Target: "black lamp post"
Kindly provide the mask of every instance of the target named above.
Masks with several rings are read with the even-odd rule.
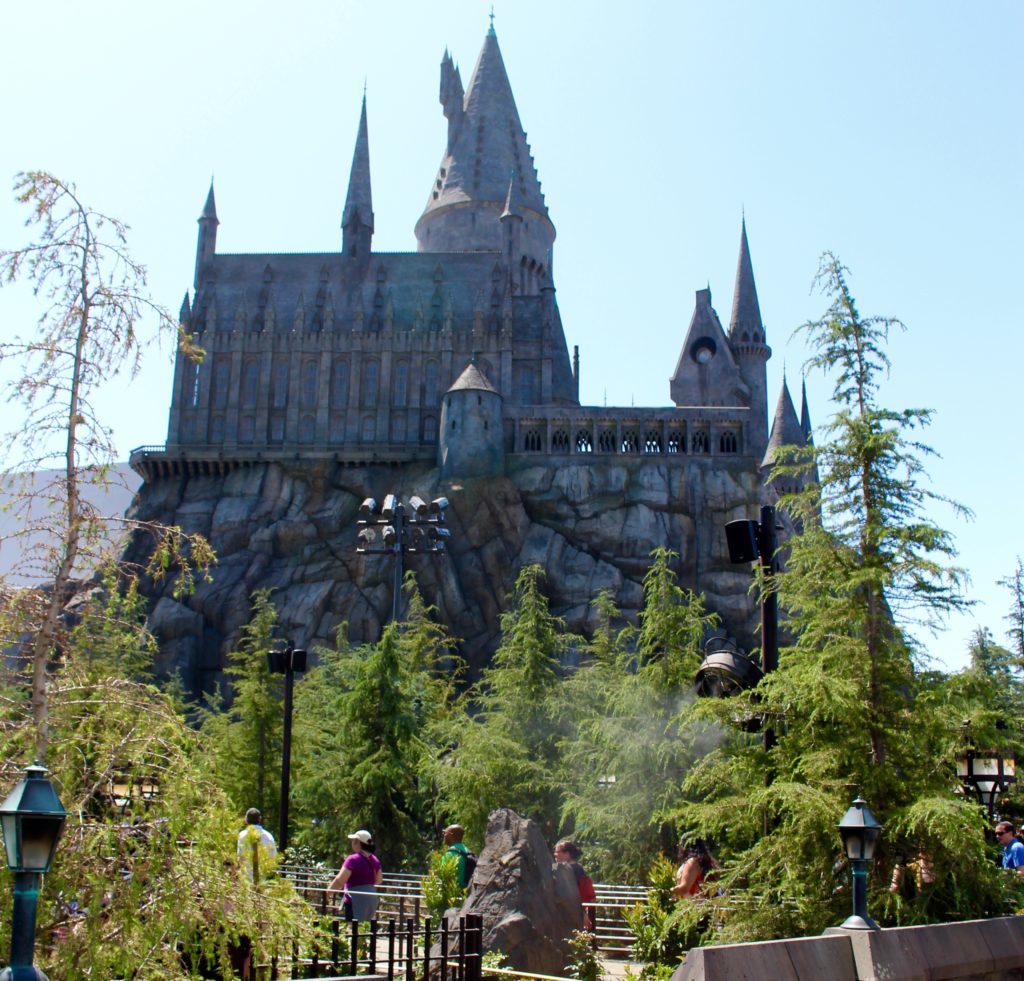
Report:
[[[853,914],[840,926],[844,930],[878,930],[879,926],[867,913],[867,869],[874,856],[875,848],[881,833],[881,827],[863,799],[858,796],[844,815],[838,827],[851,868],[852,876]]]
[[[300,649],[295,649],[290,645],[284,650],[267,652],[268,667],[271,673],[285,674],[285,689],[282,746],[282,771],[279,816],[280,820],[278,845],[281,853],[287,848],[288,838],[292,713],[294,674],[306,671],[307,651]]]
[[[760,510],[760,523],[746,518],[726,523],[725,528],[731,563],[741,564],[759,560],[764,576],[770,577],[778,571],[775,530],[776,516],[774,506],[762,506]],[[777,597],[773,583],[769,581],[762,591],[761,606],[762,660],[761,669],[766,674],[778,667],[778,614]]]
[[[47,770],[38,763],[27,768],[24,779],[18,783],[0,807],[0,817],[8,866],[15,874],[10,965],[0,973],[0,981],[47,981],[46,975],[32,965],[40,877],[49,870],[66,818],[66,813],[51,782],[46,777]]]
[[[440,496],[428,504],[416,495],[409,498],[408,507],[393,494],[387,494],[378,513],[375,499],[369,497],[362,502],[357,523],[359,527],[357,553],[391,554],[394,558],[392,621],[399,620],[403,567],[403,555],[421,553],[437,554],[444,551],[451,531],[445,527],[445,512],[448,506],[448,499]],[[382,529],[381,542],[377,542],[377,529]]]
[[[966,791],[975,795],[980,803],[987,808],[990,821],[995,818],[995,805],[997,797],[1009,789],[1010,784],[1016,781],[1015,766],[1015,759],[1011,757],[1005,758],[1000,753],[986,753],[968,749],[957,760],[958,778]]]

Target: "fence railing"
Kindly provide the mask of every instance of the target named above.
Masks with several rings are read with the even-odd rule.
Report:
[[[635,937],[624,916],[624,911],[647,900],[648,888],[641,886],[595,883],[596,903],[586,905],[591,910],[597,951],[608,958],[629,958]],[[381,922],[395,921],[403,926],[410,921],[419,924],[425,920],[427,911],[422,889],[423,876],[405,873],[384,873],[382,884],[378,888],[379,900],[377,918]],[[277,872],[289,879],[303,896],[326,915],[340,915],[340,893],[328,894],[326,888],[334,874],[333,870],[297,865],[280,865]]]
[[[411,919],[399,924],[398,919],[374,920],[362,923],[334,918],[332,924],[333,937],[329,951],[300,951],[296,946],[288,958],[275,957],[259,968],[268,972],[269,981],[280,981],[284,979],[317,978],[333,981],[358,977],[362,981],[482,981],[483,925],[481,916],[468,914],[460,917],[454,928],[444,919],[435,927],[429,916],[418,923]]]

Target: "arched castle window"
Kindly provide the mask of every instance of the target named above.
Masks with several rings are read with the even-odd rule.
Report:
[[[285,408],[288,402],[289,364],[286,358],[276,359],[273,367],[272,386],[272,398],[271,403],[274,408]]]
[[[215,361],[212,382],[211,404],[216,408],[222,409],[227,406],[230,387],[230,361],[225,356],[219,356]]]
[[[709,453],[709,441],[707,432],[701,430],[693,432],[691,439],[691,451],[694,453]]]
[[[259,381],[259,362],[254,359],[249,359],[245,363],[243,370],[243,376],[241,398],[242,407],[251,408],[256,406]]]
[[[393,389],[392,392],[394,405],[403,407],[407,405],[408,401],[408,391],[409,363],[406,361],[399,361],[394,367]]]
[[[201,364],[189,361],[186,378],[186,388],[188,405],[193,408],[199,406]]]
[[[685,452],[685,440],[681,432],[674,430],[670,430],[668,434],[667,445],[667,452],[671,454],[681,453]]]
[[[318,372],[318,365],[316,361],[309,360],[303,363],[302,376],[302,383],[300,393],[300,405],[304,408],[315,408],[317,404]]]
[[[575,445],[577,453],[589,453],[593,452],[593,445],[591,433],[587,430],[579,430],[576,435]]]
[[[245,414],[240,417],[239,424],[239,443],[250,444],[254,441],[255,435],[255,417],[250,414]]]
[[[374,416],[370,415],[365,415],[362,420],[360,433],[362,442],[373,442],[376,438],[376,420]]]
[[[364,363],[363,367],[361,388],[362,404],[367,407],[373,407],[377,405],[379,382],[379,362],[371,360]]]
[[[439,366],[437,360],[428,360],[424,367],[424,405],[431,406],[437,405],[439,393]]]
[[[607,453],[612,453],[616,452],[616,448],[615,444],[616,436],[614,429],[607,428],[600,430],[598,437],[598,448],[600,452]]]
[[[623,430],[622,434],[621,453],[636,453],[640,451],[640,440],[639,433],[635,430]]]
[[[543,442],[540,430],[536,428],[530,428],[525,431],[523,441],[523,450],[527,452],[540,452],[543,447]]]
[[[422,421],[421,426],[421,442],[426,443],[432,443],[436,442],[438,433],[438,425],[436,417],[432,416],[425,416]]]
[[[725,431],[720,435],[719,446],[720,452],[724,454],[735,454],[738,450],[737,439],[735,433],[731,431]]]
[[[300,416],[298,436],[300,443],[309,444],[314,442],[315,434],[315,417],[311,414],[307,413]]]
[[[284,418],[283,414],[276,414],[271,416],[269,421],[268,438],[271,443],[279,443],[283,442],[284,436]]]
[[[526,405],[536,405],[539,401],[539,377],[537,369],[533,366],[523,365],[516,368],[516,390],[519,403]]]
[[[336,359],[333,365],[330,396],[332,408],[346,408],[349,398],[349,363],[347,359]]]
[[[553,452],[568,453],[570,448],[569,437],[567,430],[562,429],[557,429],[552,435],[552,446],[551,448]]]
[[[648,430],[645,432],[644,445],[644,452],[650,454],[660,454],[662,450],[661,434],[656,430]]]
[[[209,434],[209,443],[221,443],[224,439],[224,433],[225,427],[223,414],[214,414],[210,417]]]
[[[404,443],[406,439],[406,419],[404,414],[398,413],[394,413],[391,419],[391,431],[390,438],[392,442],[399,443]]]

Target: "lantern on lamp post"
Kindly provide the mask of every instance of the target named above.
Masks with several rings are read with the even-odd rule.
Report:
[[[875,848],[881,833],[881,827],[863,799],[858,796],[844,815],[838,827],[847,857],[850,863],[852,875],[853,912],[840,927],[844,930],[879,930],[878,924],[867,914],[867,869],[874,856]]]
[[[0,807],[0,818],[8,866],[15,874],[10,963],[0,974],[0,981],[46,981],[46,975],[32,964],[40,877],[49,870],[66,818],[66,813],[51,782],[46,778],[47,770],[39,763],[27,767],[24,779],[18,783]]]
[[[985,753],[969,749],[957,758],[957,773],[961,784],[966,792],[974,794],[980,803],[987,808],[990,821],[995,819],[996,801],[999,795],[1009,789],[1010,784],[1016,781],[1015,766],[1015,759],[1011,757],[1004,758],[1001,753]]]

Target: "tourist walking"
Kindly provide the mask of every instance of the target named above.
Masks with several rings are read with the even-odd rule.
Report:
[[[596,892],[592,881],[580,863],[581,851],[580,847],[571,839],[563,839],[556,843],[554,850],[554,858],[557,863],[567,864],[574,873],[583,909],[583,929],[589,932],[593,932],[594,916],[594,905],[596,901]]]
[[[995,828],[996,838],[1002,849],[1002,868],[1013,871],[1024,876],[1024,845],[1016,838],[1013,824],[1007,821],[1000,821]]]
[[[341,868],[328,887],[328,891],[343,890],[343,912],[346,920],[364,921],[374,919],[379,901],[377,889],[382,880],[381,864],[375,854],[375,844],[371,834],[366,830],[359,830],[348,836],[352,852],[344,861]]]
[[[471,853],[463,842],[464,828],[458,824],[452,824],[443,829],[443,842],[445,846],[445,855],[455,856],[458,862],[457,877],[460,888],[467,888],[472,877],[472,873],[475,868],[475,859],[470,863]]]
[[[245,813],[245,827],[238,833],[236,853],[240,866],[248,872],[254,882],[271,870],[278,854],[274,836],[262,826],[262,816],[259,809],[252,807]]]
[[[681,862],[676,874],[676,884],[671,891],[673,896],[680,898],[699,895],[702,885],[720,866],[714,858],[706,841],[699,837],[689,845],[679,844],[679,858]]]

